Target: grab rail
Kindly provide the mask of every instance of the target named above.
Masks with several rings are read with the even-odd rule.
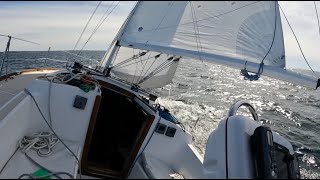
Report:
[[[242,101],[239,101],[233,104],[230,109],[228,114],[228,118],[229,117],[236,115],[237,110],[242,106],[244,106],[248,107],[248,108],[252,115],[255,121],[259,121],[259,118],[254,108],[249,102],[245,100],[240,100]]]

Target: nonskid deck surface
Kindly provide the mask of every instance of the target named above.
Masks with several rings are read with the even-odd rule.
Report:
[[[153,117],[153,111],[128,88],[128,90],[122,85],[118,86],[119,82],[111,84],[100,82],[101,86],[112,91],[114,90],[122,96],[127,103],[133,101],[136,103],[134,107],[139,106],[136,110],[141,116],[145,116],[145,119],[139,116],[137,120],[141,121],[139,127],[133,128],[134,126],[119,120],[120,119],[126,120],[131,118],[117,115],[123,113],[123,104],[119,104],[111,119],[115,120],[110,127],[114,129],[114,133],[104,134],[108,136],[117,135],[117,142],[113,143],[114,148],[112,150],[118,151],[117,158],[125,158],[127,163],[122,164],[124,171],[119,170],[114,163],[112,167],[102,167],[110,165],[108,161],[116,161],[113,157],[105,160],[101,166],[95,169],[100,171],[95,172],[94,176],[111,177],[121,176],[125,177],[129,171],[134,162],[134,157],[140,157],[139,150],[143,145],[144,137],[149,145],[149,149],[144,147],[144,151],[156,162],[164,156],[162,154],[157,155],[150,152],[155,152],[151,147],[158,148],[151,144],[158,144],[157,142],[175,145],[170,147],[179,150],[183,149],[178,159],[184,159],[189,165],[182,168],[190,173],[194,169],[199,172],[195,176],[200,174],[201,163],[189,148],[184,149],[189,141],[185,142],[189,138],[185,138],[186,134],[174,124],[169,123],[165,120],[158,117]],[[35,106],[30,106],[30,102],[33,104],[32,98],[25,98],[29,93],[21,93],[24,88],[28,88],[40,105],[46,104],[40,108],[46,112],[48,86],[48,82],[40,80],[32,81],[35,79],[45,79],[39,77],[48,74],[55,74],[59,69],[54,70],[38,70],[21,73],[10,76],[7,82],[0,76],[0,121],[5,122],[1,126],[2,142],[8,143],[3,147],[11,147],[11,150],[0,148],[3,157],[3,171],[6,177],[18,177],[23,174],[37,172],[36,166],[31,167],[25,156],[19,152],[14,153],[16,144],[22,137],[34,132],[48,132],[42,117]],[[54,112],[61,112],[63,111],[77,118],[70,118],[66,121],[64,113],[52,113],[55,126],[63,140],[70,140],[70,138],[81,139],[85,139],[85,131],[88,126],[85,122],[90,122],[91,108],[93,108],[95,99],[101,90],[96,92],[90,91],[85,111],[76,111],[73,107],[69,107],[69,102],[73,101],[74,94],[84,94],[83,90],[70,86],[61,86],[53,83],[52,88],[58,91],[52,91],[51,106],[56,108]],[[154,128],[159,121],[169,127],[177,129],[174,138],[161,134],[153,133],[146,128]],[[76,164],[73,160],[60,160],[51,164],[46,164],[46,166],[56,172],[55,166],[59,163],[67,163],[70,168],[65,170],[72,175]],[[145,173],[144,164],[138,164],[134,170],[132,170],[133,174],[128,174],[128,178],[142,177],[146,178],[150,177]],[[166,177],[170,178],[171,171],[160,172],[161,177]],[[134,130],[134,133],[127,134],[130,139],[118,135],[118,133],[123,134],[123,129],[127,133]],[[20,170],[15,172],[16,166],[16,162],[22,162],[19,165],[28,167],[28,169],[17,168]],[[46,158],[39,158],[35,156],[36,160],[41,164],[47,162]],[[172,164],[171,161],[162,166],[168,167],[174,166],[183,167],[176,164]],[[16,136],[7,141],[7,137],[12,131]],[[158,170],[155,172],[149,172],[150,176],[157,177]],[[120,128],[122,124],[129,125],[126,129]],[[167,155],[165,159],[172,159],[168,153],[162,153]],[[131,114],[132,106],[126,113]],[[80,126],[70,131],[69,127],[73,127]],[[56,155],[61,158],[65,153]],[[98,176],[102,169],[104,174]],[[61,89],[64,89],[63,94],[59,93]],[[73,136],[78,133],[83,136]],[[117,172],[120,171],[119,175],[112,172]],[[195,163],[200,168],[195,168]],[[62,171],[62,169],[57,169],[57,172]],[[130,148],[130,153],[126,152]],[[128,123],[134,123],[132,120]],[[15,112],[11,113],[14,108]],[[55,101],[59,98],[59,102]],[[115,97],[114,101],[118,100]],[[105,97],[109,98],[104,94]]]
[[[21,177],[24,174],[35,174],[41,170],[44,176],[47,172],[42,169],[27,157],[30,157],[36,162],[40,163],[44,167],[50,170],[54,170],[54,172],[66,172],[75,177],[77,174],[77,169],[78,167],[76,159],[72,156],[70,156],[70,152],[59,142],[54,148],[54,152],[49,156],[42,157],[38,155],[36,151],[33,150],[28,152],[28,156],[24,154],[21,150],[17,150],[12,156],[8,162],[1,171],[0,175],[0,179],[8,179]],[[73,152],[75,152],[79,159],[80,156],[80,146],[77,144],[70,141],[64,141]],[[64,175],[58,175],[62,178],[69,179],[71,177]],[[51,176],[51,178],[56,178],[55,176]]]
[[[0,77],[0,108],[12,98],[19,93],[25,88],[29,86],[33,80],[41,76],[58,71],[60,69],[50,68],[47,68],[43,69],[35,69],[25,70],[20,73],[12,73],[8,75],[7,82],[5,79],[5,75]]]

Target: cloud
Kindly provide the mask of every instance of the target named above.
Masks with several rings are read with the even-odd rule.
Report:
[[[99,2],[55,2],[52,1],[48,2],[0,2],[0,16],[2,27],[1,26],[0,34],[7,34],[32,41],[40,43],[40,46],[35,46],[21,42],[17,43],[12,43],[11,50],[46,50],[50,45],[54,49],[72,49],[81,33],[85,25],[98,3]],[[88,44],[85,49],[100,50],[104,50],[112,40],[120,27],[132,8],[135,2],[125,1],[127,2],[120,2],[119,4],[101,26],[90,42]],[[102,2],[91,22],[89,27],[83,37],[84,40],[92,33],[93,29],[111,4],[111,2]],[[4,44],[0,38],[0,45]],[[117,4],[116,1],[113,6]]]
[[[37,46],[21,42],[12,41],[11,50],[47,50],[50,45],[52,50],[68,50],[73,48],[88,19],[97,5],[99,1],[63,1],[59,2],[51,1],[30,1],[26,2],[20,1],[2,1],[0,4],[0,13],[1,25],[0,34],[8,34],[32,41],[38,42],[42,45]],[[310,63],[315,69],[320,70],[320,62],[318,53],[320,45],[320,38],[315,11],[313,2],[298,2],[280,1],[279,3],[285,12],[298,38],[302,48],[306,56]],[[105,50],[113,39],[122,24],[133,7],[136,1],[123,1],[119,5],[100,28],[87,45],[85,49],[90,50]],[[287,67],[300,67],[307,68],[293,35],[285,19],[281,12],[281,17],[284,36],[287,63]],[[82,39],[79,48],[92,32],[94,27],[111,3],[110,1],[104,1],[100,6]],[[5,48],[6,39],[0,37],[0,48]]]
[[[317,18],[315,9],[313,1],[307,1],[303,2],[295,1],[280,1],[279,3],[286,15],[298,39],[302,49],[305,55],[311,66],[315,69],[319,71],[320,69],[319,49],[320,45],[320,39],[319,28],[317,22]],[[287,67],[298,67],[306,69],[309,69],[306,63],[303,58],[298,45],[290,28],[281,11],[281,17],[284,37],[286,56]],[[317,7],[319,7],[320,7],[320,3],[317,3]],[[319,8],[318,8],[318,12],[320,13]]]

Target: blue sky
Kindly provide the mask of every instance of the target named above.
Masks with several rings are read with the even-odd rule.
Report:
[[[50,45],[52,50],[68,50],[73,48],[85,24],[98,3],[98,1],[0,1],[0,34],[8,34],[40,43],[40,46],[19,42],[12,41],[11,50],[47,50]],[[304,2],[300,1],[292,2],[280,1],[279,3],[283,8],[291,24],[295,31],[304,52],[312,67],[320,72],[320,57],[318,51],[320,51],[320,36],[313,1]],[[85,49],[94,50],[105,50],[114,37],[120,27],[135,3],[135,1],[122,1],[114,11],[87,45]],[[283,16],[282,19],[287,61],[287,67],[295,67],[308,68],[303,59],[293,35]],[[102,3],[89,27],[83,37],[83,40],[88,38],[94,27],[111,2],[105,1]],[[5,48],[6,38],[0,37],[0,48]],[[320,14],[320,3],[317,1],[318,11]],[[81,40],[80,44],[85,43]]]

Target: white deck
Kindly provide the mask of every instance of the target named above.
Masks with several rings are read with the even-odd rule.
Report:
[[[54,148],[54,152],[51,156],[45,157],[39,157],[35,151],[28,151],[28,155],[37,162],[41,163],[41,165],[52,171],[57,172],[67,172],[74,177],[78,176],[77,175],[77,169],[78,167],[76,159],[72,156],[71,156],[69,151],[59,142]],[[5,166],[0,175],[0,179],[6,179],[17,178],[23,174],[28,174],[33,173],[41,169],[32,162],[19,150],[14,153],[14,154],[6,166]],[[80,158],[80,148],[77,144],[70,142],[65,142],[71,150],[77,154],[78,158]],[[70,177],[63,175],[58,176],[68,179]],[[52,178],[56,178],[53,175]]]
[[[33,81],[36,78],[50,73],[54,73],[59,70],[46,70],[23,72],[22,74],[14,76],[6,81],[0,81],[0,140],[1,144],[0,153],[0,178],[17,178],[22,174],[35,172],[39,170],[36,166],[32,165],[20,151],[14,152],[17,148],[17,142],[25,136],[35,132],[49,132],[48,127],[32,99],[26,93],[22,92],[26,87],[33,95],[40,107],[45,117],[48,117],[48,100],[49,82],[41,80]],[[137,161],[128,177],[130,179],[141,178],[145,179],[152,178],[166,178],[171,179],[170,174],[180,174],[185,178],[199,178],[203,177],[202,166],[202,159],[198,157],[191,146],[191,135],[185,132],[175,124],[161,118],[155,113],[155,119],[137,155]],[[55,107],[52,111],[52,126],[63,141],[65,141],[72,150],[80,159],[83,147],[85,142],[86,134],[96,96],[101,96],[101,91],[97,90],[87,93],[76,87],[53,83],[51,88],[51,107]],[[44,165],[53,172],[65,171],[76,177],[77,164],[74,158],[60,145],[53,149],[54,155],[48,159],[37,157],[35,153],[30,151],[30,156],[40,163]],[[177,129],[174,138],[154,132],[158,122]],[[80,95],[88,99],[85,110],[80,110],[72,107],[75,95]],[[131,89],[118,82],[114,84],[125,89]],[[141,164],[141,156],[145,156],[144,160]],[[162,148],[165,143],[169,148]],[[103,79],[106,81],[113,81],[110,79]],[[160,159],[164,163],[158,163]],[[147,155],[140,155],[145,152]]]
[[[34,70],[26,71],[21,73],[20,75],[12,76],[6,81],[4,80],[0,81],[0,107],[1,107],[12,98],[20,92],[26,87],[27,87],[31,84],[32,80],[36,79],[38,77],[46,75],[44,74],[52,73],[58,71],[58,69],[42,69],[38,70]]]
[[[7,81],[0,81],[2,85],[1,90],[3,91],[1,96],[2,103],[0,109],[0,140],[1,144],[0,153],[0,179],[5,178],[17,178],[21,175],[27,173],[33,173],[41,169],[30,162],[20,150],[16,151],[18,142],[25,136],[37,132],[48,132],[50,131],[40,113],[40,108],[46,118],[48,117],[47,102],[49,81],[39,80],[33,81],[33,80],[48,73],[53,73],[59,70],[46,70],[44,71],[34,71],[26,72],[21,75],[14,76],[14,78]],[[77,157],[77,159],[80,159],[83,147],[87,129],[95,99],[99,94],[98,89],[87,93],[76,87],[72,86],[65,86],[61,84],[52,84],[51,104],[54,108],[52,116],[52,127],[60,137]],[[40,164],[54,172],[66,172],[70,174],[74,177],[77,177],[78,164],[76,160],[60,142],[59,144],[52,149],[54,153],[48,157],[44,158],[40,157],[33,151],[29,151],[27,154]],[[72,107],[75,93],[88,99],[85,110],[80,110]],[[31,97],[27,97],[27,94],[22,91],[26,87],[33,95],[40,107],[39,111]],[[9,95],[2,96],[4,93]],[[63,113],[55,113],[57,112],[65,112]]]

